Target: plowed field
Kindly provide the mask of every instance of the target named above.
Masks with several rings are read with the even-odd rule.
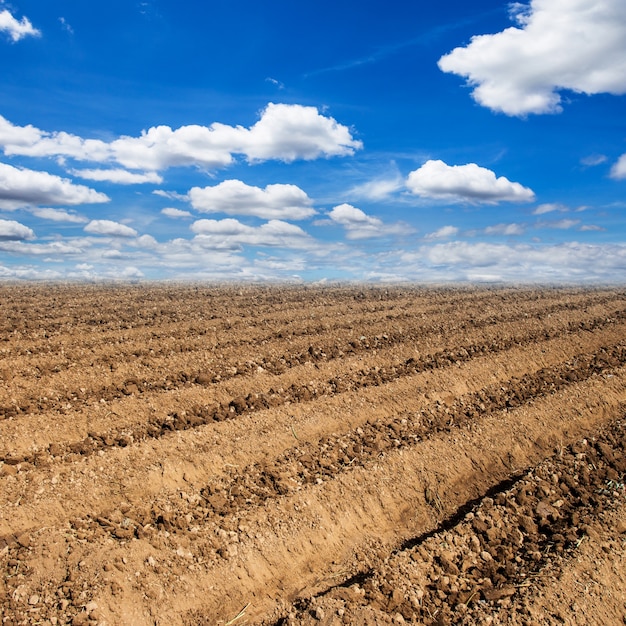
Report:
[[[3,624],[195,625],[486,624],[621,624],[626,615],[626,289],[422,289],[418,288],[6,285],[0,286],[0,612]]]

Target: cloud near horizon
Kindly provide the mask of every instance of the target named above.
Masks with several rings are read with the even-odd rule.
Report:
[[[397,235],[408,234],[414,230],[406,224],[385,224],[381,219],[367,215],[364,211],[349,204],[345,203],[333,208],[328,214],[331,223],[339,224],[345,228],[347,239],[351,240],[366,239],[391,235]],[[323,220],[320,224],[324,224]]]
[[[110,198],[104,194],[82,185],[77,185],[67,179],[45,172],[16,167],[0,162],[0,209],[11,210],[30,207],[43,204],[51,205],[66,204],[74,205],[109,202]]]
[[[408,177],[406,184],[411,193],[425,198],[446,200],[456,202],[495,204],[502,202],[531,202],[535,196],[532,190],[516,182],[512,182],[502,176],[497,178],[493,171],[479,166],[474,163],[457,166],[450,166],[440,160],[429,160],[418,169],[411,172]]]
[[[462,76],[473,89],[472,98],[481,105],[510,116],[558,113],[562,111],[561,96],[558,92],[564,90],[590,95],[604,93],[619,95],[626,93],[626,1],[616,0],[532,0],[529,5],[517,2],[511,4],[511,15],[517,24],[498,33],[474,36],[469,45],[457,48],[440,58],[438,65],[442,71]]]
[[[33,230],[17,221],[0,219],[0,241],[22,241],[36,238]]]

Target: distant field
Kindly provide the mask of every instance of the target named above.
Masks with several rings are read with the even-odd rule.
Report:
[[[4,285],[0,285],[0,609],[3,624],[197,625],[378,624],[619,624],[626,613],[626,289],[474,289],[155,286]]]

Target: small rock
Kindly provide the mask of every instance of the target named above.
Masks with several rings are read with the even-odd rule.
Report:
[[[85,611],[88,615],[97,609],[98,609],[98,605],[96,602],[92,601],[85,605]]]
[[[39,602],[40,598],[38,595],[34,594],[29,597],[28,604],[32,606],[37,605]]]

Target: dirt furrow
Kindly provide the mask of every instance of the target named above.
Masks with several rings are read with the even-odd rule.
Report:
[[[620,617],[619,586],[626,578],[618,566],[626,561],[626,532],[615,526],[626,507],[626,292],[622,289],[456,289],[246,286],[0,286],[0,477],[0,624],[144,625],[311,624],[326,626],[398,623],[523,625],[571,623],[595,612],[608,622]],[[573,586],[579,583],[613,593],[605,604],[592,592],[580,598]],[[596,581],[584,572],[597,560]]]
[[[326,361],[414,341],[429,350],[428,336],[445,334],[448,345],[452,345],[469,332],[521,321],[532,326],[534,313],[517,309],[509,314],[489,315],[485,318],[473,316],[470,322],[439,315],[441,322],[415,325],[414,321],[396,331],[395,324],[388,321],[374,331],[366,326],[357,325],[360,333],[338,344],[336,339],[325,340],[328,330],[310,334],[317,336],[314,345],[304,335],[304,346],[297,347],[290,339],[290,351],[283,354],[263,356],[263,352],[276,349],[270,345],[264,347],[260,358],[250,359],[250,347],[246,341],[241,350],[227,356],[219,354],[221,349],[215,340],[204,344],[198,354],[199,362],[190,362],[188,357],[179,358],[179,346],[188,345],[177,341],[176,354],[159,355],[151,345],[143,342],[140,348],[130,348],[129,354],[124,355],[124,343],[118,337],[109,348],[111,355],[100,361],[91,353],[86,354],[88,361],[81,365],[81,359],[73,358],[71,346],[63,345],[63,363],[53,363],[36,359],[38,364],[22,375],[34,380],[30,385],[37,392],[30,391],[26,380],[19,381],[22,388],[12,390],[12,403],[0,410],[0,416],[8,417],[31,411],[35,405],[41,411],[64,402],[87,403],[94,397],[101,398],[121,397],[125,394],[172,389],[195,382],[205,385],[260,370],[280,374],[288,368],[301,363]],[[587,302],[580,303],[582,328],[599,323],[603,317],[623,319],[626,312],[622,307],[607,309],[604,301],[588,312]],[[541,325],[552,329],[556,320],[547,321],[556,310],[572,315],[571,304],[556,303],[536,314],[543,320]],[[74,389],[67,389],[63,382],[68,368],[86,377],[77,383]],[[136,362],[131,371],[119,364],[129,359]],[[41,388],[51,388],[50,397],[41,395]],[[6,372],[17,373],[7,360]],[[164,356],[162,367],[156,367],[158,356]],[[252,340],[255,345],[264,345],[258,338]],[[145,356],[150,356],[150,369],[145,361]],[[105,385],[100,384],[103,379],[110,381]],[[187,335],[197,336],[197,331]],[[111,356],[117,351],[117,359]]]
[[[473,428],[440,433],[407,449],[391,450],[374,463],[264,504],[248,513],[223,519],[220,525],[207,523],[179,533],[166,529],[166,518],[139,538],[111,538],[107,526],[117,524],[123,529],[128,508],[97,522],[103,530],[92,537],[87,526],[59,530],[74,557],[73,578],[55,583],[64,588],[63,597],[70,599],[64,610],[74,605],[71,590],[84,588],[83,581],[105,562],[105,587],[98,583],[87,593],[76,591],[73,595],[85,606],[92,602],[104,607],[103,598],[114,591],[141,607],[141,597],[154,582],[150,553],[158,553],[160,572],[186,581],[177,588],[162,581],[162,593],[169,599],[159,610],[164,620],[179,623],[167,607],[184,592],[190,611],[195,604],[208,623],[219,623],[247,598],[254,598],[257,618],[266,614],[276,601],[302,589],[301,585],[313,588],[348,568],[352,576],[384,546],[397,545],[417,531],[429,530],[458,507],[539,458],[564,438],[564,432],[579,434],[619,412],[619,401],[625,401],[623,381],[596,376],[585,382],[571,383],[580,399],[571,402],[572,390],[556,392],[525,407],[488,414]],[[27,555],[50,549],[44,529],[21,536],[6,549],[7,562],[29,565]],[[40,579],[33,570],[22,584],[38,596]],[[208,575],[214,584],[209,598],[199,592]],[[275,569],[284,558],[292,563],[289,573]],[[444,448],[449,469],[444,476],[439,461]],[[149,623],[149,613],[133,617],[133,623]],[[125,572],[144,572],[129,585]],[[593,388],[603,388],[604,400],[599,402]],[[501,443],[514,433],[516,445]],[[108,543],[113,540],[119,543],[119,549]],[[113,612],[109,617],[118,624]]]
[[[293,336],[282,330],[269,337],[254,337],[238,343],[240,356],[227,356],[234,361],[215,373],[222,376],[233,368],[245,370],[251,366],[246,357],[250,353],[249,344],[260,346],[282,340],[288,341],[293,352],[284,354],[268,364],[260,363],[254,365],[273,371],[295,361],[310,360],[309,348],[316,351],[316,360],[322,353],[333,355],[387,346],[400,341],[424,341],[428,335],[445,332],[476,329],[521,319],[548,318],[555,312],[571,311],[573,303],[557,302],[538,311],[514,309],[512,313],[494,313],[489,307],[468,319],[456,317],[467,309],[461,307],[449,316],[440,312],[417,315],[413,312],[407,315],[406,323],[400,326],[397,320],[384,319],[383,323],[374,328],[360,320],[345,323],[346,335],[351,335],[356,327],[358,332],[343,345],[324,339],[332,332],[334,336],[343,329],[325,323],[316,328],[304,330],[298,346],[293,346]],[[189,361],[189,356],[181,355],[181,350],[197,343],[201,363],[207,361],[207,349],[217,354],[228,346],[220,345],[216,335],[210,340],[198,335],[204,332],[197,328],[190,328],[184,333],[185,341],[177,337],[142,340],[136,345],[129,338],[116,336],[102,339],[110,344],[99,348],[100,358],[93,349],[87,350],[84,345],[73,347],[66,337],[57,350],[59,360],[43,359],[37,354],[27,359],[20,354],[20,363],[31,361],[32,366],[21,372],[17,368],[17,364],[5,355],[6,371],[37,379],[38,386],[60,387],[55,382],[62,378],[69,367],[88,374],[102,370],[99,375],[111,377],[104,370],[116,371],[122,361],[149,358],[153,364],[160,356],[166,359],[171,384],[193,380],[201,373]],[[592,308],[610,315],[605,297]],[[589,315],[594,315],[587,307],[589,300],[577,303],[577,309]],[[113,381],[117,391],[122,389],[126,380]],[[33,345],[27,344],[23,351],[28,354],[36,351]],[[316,336],[316,342],[314,347],[307,342],[307,336]],[[145,384],[149,385],[152,378],[146,370],[142,375],[147,377]],[[618,314],[623,311],[623,305],[614,309]],[[369,341],[357,339],[365,335]],[[90,387],[87,379],[82,386]],[[84,396],[75,389],[75,395]],[[208,363],[215,360],[209,357]],[[230,332],[225,337],[233,336]]]
[[[426,535],[409,540],[397,551],[377,560],[374,567],[311,597],[297,601],[286,616],[275,622],[275,626],[298,624],[350,624],[403,622],[439,625],[468,625],[480,623],[482,618],[516,602],[527,588],[536,584],[539,577],[555,577],[584,541],[596,533],[593,527],[601,515],[626,503],[626,422],[622,419],[613,422],[596,435],[571,444],[515,480],[514,484],[491,492],[468,510],[464,507],[440,527]]]
[[[474,411],[478,417],[491,406],[490,397],[498,398],[507,389],[509,404],[518,401],[512,381],[540,375],[536,370],[555,373],[574,379],[581,364],[575,362],[579,353],[597,354],[601,368],[617,361],[606,358],[606,343],[622,335],[607,331],[603,333],[585,334],[575,340],[566,337],[524,347],[516,346],[506,353],[478,357],[455,367],[423,372],[377,387],[369,387],[331,397],[323,397],[305,405],[288,405],[242,416],[238,419],[184,432],[170,433],[151,444],[136,442],[133,446],[105,448],[95,455],[68,454],[64,456],[36,455],[33,463],[11,461],[0,468],[0,482],[13,481],[12,488],[0,502],[0,527],[14,533],[25,530],[46,511],[60,521],[68,518],[63,510],[56,507],[56,502],[62,498],[78,516],[83,515],[100,500],[120,505],[131,496],[143,502],[165,486],[172,490],[187,490],[193,485],[197,491],[209,481],[232,475],[232,467],[242,468],[250,463],[272,464],[276,456],[288,455],[295,441],[317,454],[322,438],[358,446],[358,442],[349,440],[357,430],[372,432],[372,423],[393,424],[394,433],[389,428],[385,438],[398,440],[395,430],[414,442],[426,423],[432,423],[435,417],[458,423]],[[73,492],[86,475],[90,477],[90,496]],[[22,505],[7,518],[2,514],[18,497]],[[178,463],[161,464],[173,447],[176,451]],[[136,469],[130,475],[116,471],[129,463]],[[406,415],[413,416],[409,427]],[[108,459],[100,456],[107,449]]]
[[[68,345],[68,335],[52,336],[48,320],[42,320],[37,328],[41,338],[18,342],[23,345],[15,354],[7,348],[0,350],[8,366],[13,367],[12,357],[18,357],[14,364],[26,365],[29,361],[41,363],[41,356],[49,353],[52,358],[35,368],[35,374],[40,375],[50,371],[62,371],[73,364],[82,365],[82,360],[109,365],[113,356],[119,359],[138,357],[143,355],[171,357],[176,352],[206,350],[208,334],[213,350],[252,344],[261,345],[280,339],[293,339],[302,336],[325,336],[331,331],[337,332],[357,330],[368,335],[379,335],[377,325],[387,329],[402,322],[408,323],[410,329],[417,322],[423,323],[422,332],[429,332],[442,326],[433,324],[432,319],[440,318],[454,327],[456,318],[461,315],[457,322],[461,327],[494,324],[511,319],[511,314],[502,314],[501,310],[494,311],[490,306],[474,309],[476,299],[467,296],[458,301],[454,300],[434,306],[418,308],[415,302],[407,302],[399,311],[397,306],[386,310],[382,317],[380,307],[368,308],[355,317],[342,315],[338,324],[333,306],[324,308],[321,318],[309,313],[303,318],[305,326],[297,329],[293,318],[272,321],[272,312],[261,318],[262,312],[255,307],[255,317],[236,333],[232,332],[232,321],[224,321],[213,314],[212,326],[197,322],[193,325],[163,324],[163,320],[150,318],[147,322],[157,327],[150,334],[147,345],[141,327],[136,332],[136,338],[125,333],[121,339],[119,333],[93,332],[78,346]],[[528,317],[544,317],[563,310],[585,310],[591,306],[602,306],[623,301],[623,295],[580,292],[575,302],[563,298],[561,293],[552,303],[541,300],[525,302],[523,316]],[[469,320],[464,317],[470,308],[474,311]],[[267,333],[266,328],[275,325],[277,329]],[[14,351],[17,347],[16,342],[12,342]],[[75,321],[73,331],[78,331]],[[311,319],[317,322],[311,327]]]
[[[514,346],[548,340],[562,335],[596,331],[611,325],[620,326],[620,316],[610,317],[603,316],[580,323],[571,321],[565,328],[560,327],[510,336],[490,338],[489,343],[469,344],[417,357],[410,357],[403,362],[397,362],[398,354],[394,352],[392,357],[396,362],[391,365],[377,365],[327,379],[310,381],[304,384],[298,381],[293,383],[286,389],[272,387],[263,392],[250,392],[219,402],[198,404],[192,407],[170,412],[166,416],[152,415],[138,424],[130,424],[111,432],[99,432],[87,422],[87,437],[62,444],[57,433],[51,433],[55,443],[46,450],[39,450],[26,454],[20,454],[15,451],[9,455],[0,453],[0,460],[15,464],[23,462],[30,463],[44,460],[47,453],[57,457],[69,453],[88,454],[115,446],[125,447],[136,441],[159,437],[171,431],[179,431],[238,416],[253,411],[257,411],[290,403],[308,402],[316,398],[372,386],[380,386],[402,377],[433,369],[449,367],[473,359],[477,355],[493,354],[510,349]],[[22,424],[0,426],[7,441],[11,441],[11,426],[18,430]],[[62,413],[86,410],[76,402],[67,405]],[[124,390],[127,395],[133,394],[129,386],[139,394],[137,383],[127,383]],[[80,426],[84,421],[68,417],[68,423]],[[108,400],[115,399],[116,395],[107,395]]]
[[[142,535],[144,528],[151,526],[171,532],[190,531],[194,526],[205,525],[211,521],[231,515],[238,515],[248,508],[262,505],[268,499],[287,495],[312,484],[320,484],[356,467],[366,467],[388,452],[414,445],[438,432],[446,432],[469,424],[476,425],[484,414],[513,408],[559,390],[572,383],[582,381],[593,375],[608,375],[626,363],[626,345],[602,350],[600,355],[577,355],[571,362],[552,368],[546,368],[507,382],[482,389],[478,392],[460,397],[449,403],[438,403],[419,413],[406,413],[393,419],[371,421],[343,435],[329,435],[318,442],[293,447],[272,461],[246,466],[240,471],[233,470],[195,492],[187,489],[187,503],[178,503],[175,514],[170,506],[153,507],[152,511],[127,509],[124,514],[123,523],[111,521],[104,515],[89,516],[87,520],[75,520],[72,525],[84,535],[92,535],[100,528],[120,540]]]

